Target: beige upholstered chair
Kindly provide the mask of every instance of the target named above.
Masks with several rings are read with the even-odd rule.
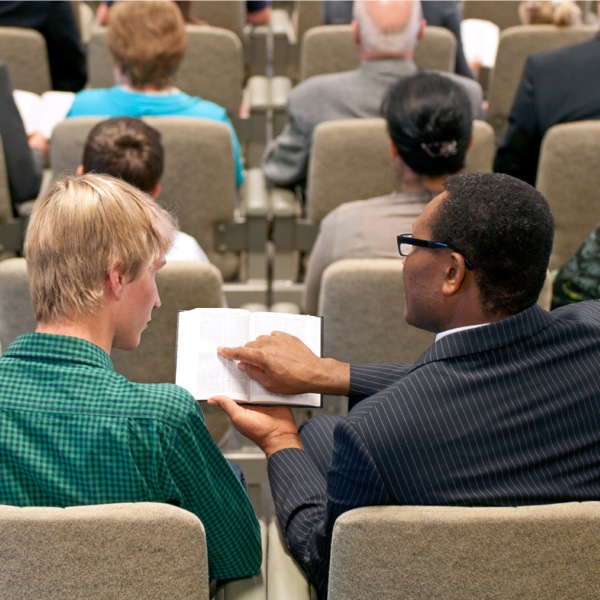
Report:
[[[490,21],[502,29],[522,24],[518,13],[518,6],[521,0],[504,0],[500,2],[485,0],[462,0],[462,11],[463,19],[480,19]]]
[[[490,507],[389,506],[359,508],[343,514],[334,525],[329,578],[329,600],[429,600],[433,598],[448,600],[515,600],[525,598],[541,598],[590,600],[597,599],[600,586],[598,559],[600,552],[600,503],[590,501],[511,508]],[[282,545],[282,538],[275,524],[269,528],[269,566],[276,556],[278,569],[269,571],[268,590],[285,590],[286,582],[294,582],[295,595],[281,596],[295,600],[314,598],[314,591],[306,582],[302,585],[302,573]]]
[[[329,586],[329,600],[359,600],[369,598],[443,598],[447,600],[515,600],[521,598],[577,598],[581,600],[597,598],[600,582],[598,559],[600,552],[600,502],[583,502],[510,508],[488,507],[377,507],[355,510],[341,516],[334,528]]]
[[[111,356],[116,370],[131,380],[144,383],[167,382],[175,383],[177,311],[203,307],[221,307],[223,303],[222,282],[221,275],[216,267],[191,261],[169,262],[157,275],[157,284],[162,303],[160,308],[153,311],[152,320],[143,334],[139,347],[131,351],[113,349]],[[28,291],[26,260],[22,258],[11,258],[0,262],[0,345],[3,350],[20,334],[34,331],[37,326]],[[223,439],[229,426],[228,418],[218,409],[203,402],[202,406],[208,429],[218,443]]]
[[[521,25],[501,31],[495,66],[488,86],[487,95],[489,102],[487,114],[487,120],[493,127],[499,140],[506,131],[509,115],[527,56],[532,53],[549,50],[564,46],[583,42],[592,38],[597,33],[597,26],[587,26],[557,27],[552,25]],[[489,4],[508,4],[508,2],[489,2]]]
[[[244,60],[242,45],[238,36],[228,30],[218,27],[187,25],[188,42],[185,56],[176,74],[176,85],[188,94],[212,101],[224,107],[234,123],[237,118],[242,97]],[[89,76],[88,81],[89,86],[94,88],[114,86],[113,62],[106,41],[106,29],[102,28],[95,31],[90,40],[87,51]],[[231,3],[207,2],[206,4],[230,4]],[[204,2],[194,2],[194,4],[205,4]]]
[[[188,600],[209,598],[208,565],[204,529],[199,519],[191,513],[171,505],[154,503],[126,503],[62,508],[53,508],[0,506],[0,531],[4,541],[0,553],[0,598],[28,600],[78,598],[102,599],[179,598]]]
[[[13,27],[0,27],[0,57],[6,64],[10,71],[13,88],[25,90],[40,94],[52,88],[46,45],[44,38],[38,31],[32,29]]]
[[[23,333],[33,332],[37,326],[29,295],[26,262],[25,258],[10,258],[0,261],[0,345],[3,351],[18,336]]]
[[[435,26],[425,26],[423,37],[417,42],[414,55],[414,60],[418,67],[423,70],[433,70],[454,72],[456,59],[456,39],[453,33],[447,28]]]
[[[358,49],[353,38],[351,25],[328,25],[311,28],[303,35],[300,53],[300,81],[315,75],[352,70],[357,68],[360,63]],[[414,60],[420,69],[429,69],[445,71],[454,71],[456,40],[453,35],[448,29],[432,26],[427,26],[422,39],[417,43]]]
[[[220,273],[213,265],[203,264],[193,261],[176,261],[167,263],[157,274],[156,279],[162,306],[152,312],[152,320],[143,334],[140,345],[133,351],[113,350],[111,354],[116,370],[131,380],[146,383],[175,382],[175,369],[177,326],[177,313],[181,310],[188,310],[199,307],[216,308],[223,306],[222,281]]]
[[[3,542],[0,552],[0,600],[7,600],[60,600],[71,598],[84,598],[92,600],[139,600],[143,598],[176,598],[180,600],[209,600],[209,584],[205,532],[201,521],[192,513],[168,504],[144,502],[70,507],[66,508],[0,506],[0,532]],[[220,600],[266,600],[266,566],[260,575],[218,586],[211,597]],[[262,525],[264,543],[267,529]]]
[[[402,276],[403,261],[399,258],[384,258],[345,259],[333,263],[326,268],[321,281],[319,304],[319,314],[324,316],[324,342],[323,355],[353,363],[385,363],[414,362],[434,341],[435,335],[407,324],[404,318],[404,286]],[[551,278],[548,272],[545,286],[538,303],[546,310],[550,310],[551,292]]]
[[[559,124],[549,129],[543,139],[536,182],[536,186],[548,200],[555,220],[555,233],[553,249],[550,262],[550,269],[559,268],[576,252],[593,228],[600,220],[600,203],[597,198],[600,187],[600,173],[597,167],[597,158],[600,152],[600,120]]]
[[[307,189],[307,216],[313,223],[319,223],[324,216],[343,202],[374,197],[390,193],[399,186],[399,169],[392,161],[384,118],[368,119],[350,119],[324,122],[316,127],[309,165]],[[466,172],[491,172],[496,147],[492,129],[487,123],[475,120],[473,130],[473,145],[466,158]]]
[[[182,230],[196,238],[212,262],[218,266],[226,280],[237,276],[240,264],[239,254],[216,249],[215,231],[219,223],[234,222],[237,199],[230,131],[223,123],[203,119],[179,117],[149,117],[144,120],[160,131],[165,151],[165,168],[161,183],[160,202],[176,214]],[[90,129],[102,119],[98,117],[77,117],[64,120],[55,127],[52,138],[50,160],[54,178],[65,171],[74,171],[81,161],[84,144]]]
[[[219,0],[200,0],[191,3],[191,12],[192,16],[207,23],[211,27],[223,28],[234,32],[241,41],[244,36],[244,28],[246,21],[246,2],[243,0],[228,0],[228,2],[223,2]]]
[[[177,319],[177,311],[200,307],[215,308],[223,305],[222,281],[219,271],[214,266],[190,261],[168,262],[157,274],[157,284],[162,306],[153,312],[152,320],[143,334],[140,346],[134,351],[113,350],[111,355],[117,371],[132,380],[147,383],[175,381],[175,354]],[[34,331],[36,327],[35,317],[29,297],[26,262],[25,258],[11,258],[0,262],[0,344],[4,349],[20,334]]]
[[[370,363],[414,362],[434,341],[434,334],[407,325],[404,319],[404,292],[402,276],[402,262],[399,258],[345,259],[331,264],[324,272],[320,289],[319,314],[324,316],[323,355],[347,362]]]
[[[317,126],[314,133],[307,178],[307,218],[315,223],[320,223],[324,216],[343,202],[387,194],[398,188],[399,182],[398,168],[393,164],[389,147],[385,119],[349,119],[324,122]]]

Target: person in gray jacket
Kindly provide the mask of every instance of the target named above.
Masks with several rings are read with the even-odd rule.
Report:
[[[407,0],[393,0],[386,2],[375,0],[357,0],[354,4],[354,37],[358,46],[361,63],[358,69],[352,71],[315,76],[306,80],[294,88],[289,96],[287,110],[288,122],[281,134],[268,145],[262,158],[262,167],[266,177],[272,184],[288,187],[305,183],[308,162],[314,129],[321,122],[338,119],[375,117],[379,116],[381,103],[390,86],[400,78],[414,74],[418,69],[413,59],[415,45],[422,34],[425,23],[420,3]],[[442,73],[463,85],[472,104],[474,119],[481,115],[482,89],[476,81],[451,73]]]

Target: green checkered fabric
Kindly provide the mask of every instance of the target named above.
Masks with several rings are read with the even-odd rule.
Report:
[[[94,344],[72,337],[33,333],[18,337],[0,359],[0,503],[21,506],[66,506],[126,502],[151,501],[175,504],[196,514],[202,522],[206,532],[210,576],[218,580],[251,576],[259,570],[261,561],[261,542],[258,522],[244,488],[214,442],[205,426],[202,413],[193,397],[182,388],[171,384],[142,384],[130,382],[115,372],[109,356]]]

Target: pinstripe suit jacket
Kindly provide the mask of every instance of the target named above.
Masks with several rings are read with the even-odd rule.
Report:
[[[494,324],[449,335],[432,345],[414,365],[353,365],[351,372],[351,397],[362,400],[335,427],[333,437],[333,459],[327,478],[322,476],[304,451],[291,449],[278,452],[269,459],[269,475],[278,516],[287,545],[324,598],[326,594],[331,533],[335,519],[345,511],[361,506],[406,504],[465,505],[519,505],[576,500],[600,500],[600,300],[566,306],[549,313],[536,306]]]

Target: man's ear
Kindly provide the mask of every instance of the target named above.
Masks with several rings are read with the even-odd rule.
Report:
[[[76,175],[79,176],[83,175],[84,173],[84,169],[82,164],[81,164],[77,167],[76,171]]]
[[[120,300],[122,296],[125,285],[125,277],[122,275],[120,265],[116,262],[109,270],[106,282],[106,291],[109,296],[116,300]]]
[[[160,194],[161,188],[161,186],[158,182],[150,192],[150,196],[155,200],[157,200]]]
[[[460,253],[452,252],[445,270],[445,277],[441,292],[448,296],[454,295],[460,291],[465,282],[467,271],[464,259]]]

